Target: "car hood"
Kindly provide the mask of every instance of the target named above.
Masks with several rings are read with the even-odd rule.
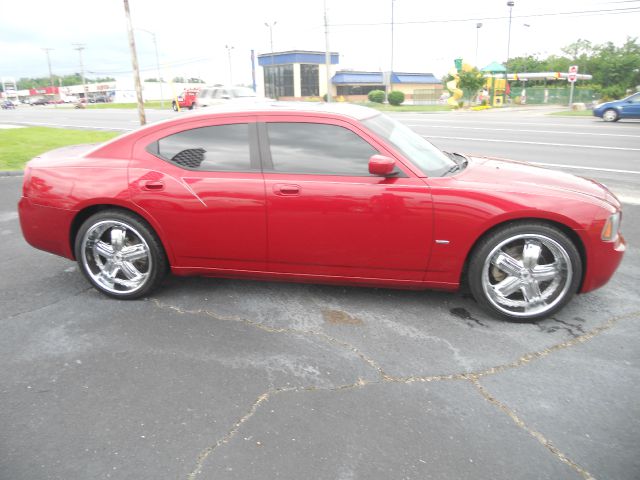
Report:
[[[472,183],[475,188],[498,189],[504,191],[516,192],[524,194],[546,194],[557,195],[562,193],[574,196],[586,196],[602,200],[619,207],[619,202],[608,189],[596,181],[577,176],[548,168],[533,165],[525,162],[485,157],[470,157],[468,167],[455,177],[460,181]]]

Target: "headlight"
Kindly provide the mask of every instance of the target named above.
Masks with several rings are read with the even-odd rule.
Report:
[[[604,241],[610,242],[616,240],[618,236],[620,226],[621,218],[621,212],[619,211],[610,216],[605,223],[602,231],[601,238]]]

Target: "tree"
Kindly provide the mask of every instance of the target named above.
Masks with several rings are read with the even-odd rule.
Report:
[[[458,87],[463,91],[468,103],[470,103],[472,97],[476,95],[479,89],[484,85],[486,80],[481,72],[476,68],[474,67],[468,70],[463,70],[458,73],[459,79]]]

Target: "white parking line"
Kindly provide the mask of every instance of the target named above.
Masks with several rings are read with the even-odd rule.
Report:
[[[433,122],[438,123],[467,123],[476,124],[481,123],[485,125],[511,125],[516,126],[521,125],[545,127],[553,126],[566,127],[576,126],[580,128],[596,128],[600,129],[607,128],[614,128],[618,130],[622,128],[636,128],[640,125],[637,121],[624,124],[617,123],[613,125],[602,122],[582,123],[575,122],[559,123],[535,122],[492,121],[484,119],[480,120],[467,118],[449,119],[442,118],[441,116],[434,115],[428,118],[426,116],[416,117],[412,117],[410,121],[421,120],[425,120],[425,123]],[[394,116],[394,118],[399,119],[407,118],[409,116]]]
[[[498,128],[475,127],[459,126],[435,125],[418,125],[406,124],[410,127],[429,128],[453,129],[476,130],[496,131],[519,132],[542,133],[576,135],[602,136],[623,137],[630,137],[640,139],[640,133],[635,135],[627,134],[594,133],[588,132],[578,132],[556,131],[528,129]]]
[[[538,145],[580,148],[599,149],[630,151],[640,151],[640,148],[631,148],[619,147],[603,146],[589,145],[571,144],[542,142],[538,142],[515,140],[509,140],[491,139],[467,137],[434,136],[432,135],[421,135],[425,138],[430,139],[445,139],[462,140],[478,142],[509,143]]]

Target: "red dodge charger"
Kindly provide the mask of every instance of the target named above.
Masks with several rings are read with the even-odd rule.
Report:
[[[496,315],[519,322],[547,317],[565,305],[576,292],[587,292],[606,284],[618,267],[626,246],[620,231],[621,204],[607,188],[593,181],[523,163],[443,152],[399,122],[372,109],[350,105],[267,103],[231,109],[221,108],[150,125],[104,144],[61,148],[32,159],[26,167],[19,211],[24,238],[34,247],[76,260],[89,281],[100,291],[115,298],[130,299],[146,295],[159,285],[166,273],[406,288],[456,290],[464,280],[478,302]]]

